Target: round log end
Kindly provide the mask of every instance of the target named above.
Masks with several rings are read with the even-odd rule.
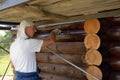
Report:
[[[100,29],[100,23],[98,19],[88,19],[90,20],[86,20],[84,24],[84,29],[86,33],[98,33],[98,32]]]
[[[85,56],[85,60],[87,64],[91,65],[95,65],[99,66],[100,65],[102,61],[102,57],[99,51],[98,51],[94,49],[89,49],[91,50],[88,50]]]
[[[100,46],[100,39],[98,35],[96,34],[88,34],[85,36],[84,43],[86,48],[91,49],[98,49]]]
[[[95,76],[101,80],[102,80],[102,73],[100,69],[98,67],[94,66],[90,66],[87,68],[87,72],[88,72]],[[90,80],[96,80],[94,78],[88,75],[86,75],[87,79]]]

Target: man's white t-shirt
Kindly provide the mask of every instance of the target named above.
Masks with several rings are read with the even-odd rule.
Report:
[[[36,66],[37,68],[36,63],[36,57],[35,52],[39,52],[41,49],[43,42],[43,40],[31,39],[23,39],[21,40],[17,39],[19,40],[16,39],[12,44],[10,48],[10,57],[12,62],[14,66],[16,71],[28,73],[26,72],[36,72]]]

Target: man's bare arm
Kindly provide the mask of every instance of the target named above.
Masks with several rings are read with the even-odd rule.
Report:
[[[43,42],[43,43],[42,47],[46,47],[47,46],[55,43],[56,37],[55,32],[53,30],[50,34],[50,35],[48,39],[44,39]]]

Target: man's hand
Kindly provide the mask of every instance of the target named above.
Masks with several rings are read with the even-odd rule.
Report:
[[[60,34],[61,32],[61,30],[59,29],[55,29],[51,32],[54,32],[56,34]]]
[[[61,32],[61,30],[57,29],[53,30],[52,30],[48,39],[44,39],[44,41],[42,47],[46,47],[47,46],[55,43],[56,41],[56,34],[60,34]]]

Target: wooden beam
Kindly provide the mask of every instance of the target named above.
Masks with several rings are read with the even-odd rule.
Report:
[[[60,17],[62,18],[58,20],[57,20],[54,22],[52,23],[56,23],[67,22],[77,20],[83,20],[95,18],[104,18],[116,16],[120,16],[120,9],[111,11],[103,12],[93,14],[85,15],[80,16],[82,15],[78,16],[73,16],[65,18]],[[36,23],[40,25],[41,23],[42,22],[38,22]],[[51,12],[51,14],[52,14],[52,13]],[[55,17],[55,16],[54,15],[54,17]]]
[[[54,4],[48,6],[44,6],[43,8],[48,11],[50,12],[59,14],[69,16],[73,16],[82,14],[86,15],[87,14],[91,14],[96,13],[102,11],[109,10],[118,9],[120,7],[119,3],[120,2],[115,0],[103,1],[89,0],[82,1],[78,0],[69,0],[71,1],[66,0],[65,1]]]
[[[92,14],[80,16],[75,16],[71,17],[65,21],[77,20],[80,19],[86,19],[99,18],[103,18],[116,16],[120,16],[120,9],[111,11],[103,12]]]
[[[55,13],[50,12],[44,9],[42,9],[42,11],[45,15],[50,17],[56,20],[59,19],[57,20],[61,19],[64,20],[62,19],[67,19],[69,17]]]

